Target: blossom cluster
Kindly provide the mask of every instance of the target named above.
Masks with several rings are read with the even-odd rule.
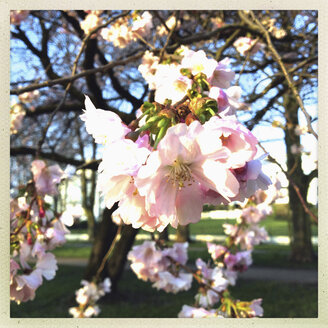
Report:
[[[96,303],[101,297],[110,292],[111,288],[111,282],[109,278],[105,278],[101,283],[96,284],[95,282],[91,282],[84,280],[80,281],[83,287],[76,291],[76,302],[80,305],[77,307],[73,307],[69,308],[69,313],[75,318],[89,318],[93,316],[98,316],[100,312],[100,308]]]
[[[147,10],[141,15],[134,13],[132,15],[132,19],[130,15],[123,16],[117,19],[108,27],[104,27],[99,30],[99,32],[92,37],[94,37],[98,34],[102,37],[101,38],[109,42],[112,42],[115,47],[123,48],[133,41],[137,41],[139,37],[143,38],[148,36],[153,25],[152,20],[152,16]],[[80,22],[80,26],[83,31],[87,35],[93,30],[105,22],[101,16],[103,11],[87,11],[86,17]]]
[[[235,225],[226,225],[225,229],[229,237],[224,245],[219,245],[212,243],[207,243],[208,251],[211,257],[212,263],[206,263],[201,259],[197,259],[195,264],[196,270],[191,272],[191,267],[187,267],[187,243],[175,243],[171,248],[164,248],[152,241],[146,241],[141,245],[135,246],[127,257],[131,262],[131,268],[136,274],[139,279],[153,281],[153,287],[160,288],[166,291],[175,293],[179,291],[189,289],[191,285],[191,280],[193,276],[200,286],[198,292],[195,296],[195,306],[184,305],[178,316],[182,318],[187,317],[201,318],[206,317],[217,317],[221,318],[234,316],[241,317],[263,316],[262,299],[257,299],[247,303],[232,299],[228,291],[229,285],[235,285],[238,273],[246,271],[252,263],[251,253],[254,246],[267,239],[267,234],[264,228],[257,225],[272,211],[270,206],[280,195],[280,184],[278,180],[265,191],[259,190],[245,204],[240,217]],[[180,273],[181,269],[189,273]],[[184,283],[180,280],[185,277]]]
[[[130,42],[135,41],[140,37],[145,37],[150,34],[150,31],[153,25],[152,20],[152,16],[147,10],[140,16],[138,15],[134,17],[134,19],[130,25],[128,21],[128,17],[123,17],[117,20],[108,28],[103,28],[101,31],[101,36],[104,40],[114,43],[112,44],[116,47],[122,48],[128,45]]]
[[[276,20],[275,18],[271,18],[267,17],[263,19],[261,23],[263,24],[263,25],[275,38],[280,39],[284,38],[287,34],[287,33],[284,29],[276,27]]]
[[[235,75],[228,67],[228,58],[220,62],[207,58],[204,52],[184,49],[181,64],[157,65],[155,76],[156,84],[155,103],[144,103],[137,119],[127,127],[115,113],[95,108],[87,96],[85,104],[86,109],[81,118],[85,122],[87,132],[93,136],[96,142],[104,145],[102,160],[99,166],[98,187],[104,196],[105,204],[109,209],[119,200],[119,207],[113,215],[116,222],[122,222],[149,231],[162,231],[169,223],[174,227],[199,221],[204,204],[225,204],[237,200],[242,201],[260,188],[266,190],[271,181],[261,170],[261,160],[255,158],[257,153],[257,138],[239,122],[234,115],[238,102],[219,87],[227,87]],[[172,101],[182,101],[177,106]],[[215,99],[210,97],[216,93]]]
[[[177,292],[190,289],[192,281],[192,274],[179,271],[179,265],[185,265],[188,258],[187,253],[188,243],[176,243],[170,248],[158,249],[154,241],[146,241],[141,245],[134,246],[128,255],[128,260],[132,261],[131,268],[139,279],[146,281],[148,280],[153,283],[153,288],[162,289],[167,292],[177,293]]]
[[[195,297],[195,302],[194,306],[184,305],[177,317],[230,317],[231,315],[225,306],[226,300],[231,298],[227,291],[228,285],[235,285],[238,271],[244,271],[252,262],[249,251],[241,252],[237,252],[236,255],[229,254],[230,259],[227,260],[224,265],[217,259],[228,249],[221,250],[222,254],[218,256],[218,245],[208,244],[209,253],[215,258],[214,265],[210,265],[199,258],[195,261],[196,269],[194,270],[187,265],[188,255],[187,253],[188,243],[174,243],[172,247],[164,247],[154,241],[145,241],[143,244],[135,246],[128,254],[128,258],[131,262],[130,266],[139,279],[152,282],[154,288],[161,289],[167,292],[175,293],[190,289],[193,277],[195,278],[200,287]],[[246,317],[263,316],[263,310],[260,306],[261,300],[255,300],[252,302],[241,302],[245,305],[242,309],[239,305],[240,301],[236,300],[233,304],[239,309],[235,316],[239,314]],[[257,304],[256,312],[252,306]],[[221,302],[221,306],[217,306],[218,302]]]
[[[65,227],[73,224],[73,217],[65,212],[60,216],[51,211],[49,206],[43,198],[47,195],[53,195],[57,193],[57,185],[65,175],[58,165],[47,166],[45,162],[41,160],[36,160],[32,162],[31,170],[33,174],[33,181],[20,190],[20,196],[10,201],[10,234],[11,248],[10,271],[10,299],[19,303],[34,299],[36,289],[42,284],[43,278],[50,280],[54,278],[57,268],[57,263],[55,257],[50,251],[66,242],[65,236],[70,231]]]
[[[268,239],[268,234],[264,227],[260,227],[259,224],[266,216],[272,214],[272,209],[271,204],[277,199],[281,197],[280,189],[281,187],[280,182],[277,180],[269,186],[267,190],[257,190],[246,202],[242,211],[241,216],[237,219],[237,223],[233,225],[227,223],[223,225],[225,233],[230,236],[230,242],[234,245],[239,246],[241,250],[252,251],[255,246]]]

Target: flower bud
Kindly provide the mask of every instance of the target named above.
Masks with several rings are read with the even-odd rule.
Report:
[[[32,238],[31,233],[28,232],[27,235],[27,241],[28,245],[32,245],[33,243],[33,242]]]
[[[177,107],[177,111],[179,118],[185,120],[187,116],[190,112],[188,105],[185,103],[182,104]]]
[[[185,119],[185,123],[189,126],[193,121],[198,121],[198,119],[193,113],[189,113],[186,117]]]

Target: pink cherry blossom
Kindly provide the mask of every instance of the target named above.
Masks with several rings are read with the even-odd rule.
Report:
[[[221,119],[217,116],[213,116],[209,121],[204,124],[204,129],[216,134],[216,138],[221,140],[223,146],[227,148],[231,152],[227,160],[228,166],[232,168],[237,168],[242,167],[249,161],[253,160],[254,156],[256,155],[257,151],[256,145],[258,142],[255,136],[246,128],[243,125],[236,121]]]
[[[253,317],[257,316],[262,317],[263,315],[263,309],[261,305],[262,301],[262,299],[257,299],[252,301],[250,307],[251,311],[248,313]]]
[[[216,87],[212,87],[208,95],[209,97],[214,99],[217,101],[218,105],[218,112],[219,114],[225,110],[229,105],[229,102],[227,94],[220,88]]]
[[[216,314],[216,310],[212,309],[213,310],[207,310],[203,308],[199,308],[193,307],[187,305],[183,305],[182,309],[179,313],[178,316],[180,318],[196,318],[215,317],[219,317],[224,318],[221,316]]]
[[[142,59],[142,63],[138,66],[139,73],[140,72],[149,85],[150,90],[151,89],[156,89],[156,82],[155,75],[157,68],[159,64],[159,57],[155,56],[150,52],[147,50],[144,55]]]
[[[49,240],[47,246],[49,250],[51,250],[65,243],[66,241],[65,235],[70,233],[71,232],[67,229],[62,221],[55,218],[52,222],[52,226],[48,227],[46,230],[44,234]]]
[[[163,256],[162,255],[161,251],[155,249],[155,242],[147,241],[142,244],[143,245],[134,246],[128,255],[128,260],[132,261],[131,268],[135,273],[139,279],[146,280],[150,279],[151,281],[155,281],[159,272],[165,270],[165,267],[161,260]]]
[[[53,254],[48,252],[49,253],[42,254],[38,259],[36,265],[36,271],[39,270],[44,278],[48,280],[50,280],[54,278],[56,273],[57,268],[58,270],[57,263],[57,262],[54,255]]]
[[[229,68],[230,63],[230,59],[228,58],[224,58],[224,59],[217,63],[217,65],[212,75],[209,79],[209,83],[213,86],[221,88],[229,88],[231,82],[234,78],[235,77],[235,73]]]
[[[240,184],[240,190],[238,195],[233,200],[243,201],[247,198],[251,197],[259,189],[266,190],[271,183],[271,181],[268,176],[265,175],[262,171],[262,165],[260,159],[252,160],[246,163],[245,167],[238,168],[233,171],[236,177]]]
[[[196,299],[200,305],[207,307],[207,306],[211,306],[218,302],[220,298],[219,293],[220,292],[226,289],[229,283],[227,279],[224,276],[223,271],[220,267],[211,268],[202,260],[198,258],[196,261],[196,265],[202,277],[202,281],[205,283],[204,289],[201,293],[196,295]],[[208,284],[211,288],[206,287]]]
[[[128,132],[131,130],[123,123],[118,115],[110,111],[106,111],[101,109],[96,109],[88,96],[84,96],[86,97],[84,114],[80,115],[81,120],[85,122],[87,132],[92,135],[96,143],[104,144],[114,142],[123,139]]]
[[[202,50],[200,50],[196,52],[192,50],[191,50],[184,52],[184,56],[181,62],[181,67],[184,68],[190,69],[192,74],[196,75],[199,73],[204,73],[207,77],[207,78],[211,79],[214,72],[218,65],[217,61],[215,59],[211,59],[207,58],[206,53]]]
[[[240,245],[241,249],[247,250],[251,250],[255,247],[254,246],[259,244],[267,240],[268,236],[267,232],[264,227],[260,227],[257,225],[252,225],[250,226],[244,230],[240,230],[236,239],[235,243]]]
[[[69,308],[69,313],[75,318],[88,318],[93,316],[97,316],[100,312],[100,309],[96,303],[100,298],[110,291],[111,282],[109,278],[105,278],[103,282],[96,284],[95,282],[91,282],[84,280],[80,281],[83,287],[75,292],[76,296],[76,300],[80,307],[73,307]]]
[[[251,251],[242,251],[241,252],[237,252],[236,254],[227,253],[224,259],[224,263],[226,264],[228,270],[230,270],[244,272],[252,263]]]
[[[187,242],[183,243],[175,243],[174,242],[173,247],[164,249],[162,252],[163,256],[168,256],[172,258],[174,260],[178,262],[183,265],[184,265],[187,263],[188,257],[188,252],[187,254],[189,244]]]
[[[253,40],[247,37],[239,37],[233,44],[237,51],[243,56],[245,56],[250,50],[250,54],[253,55],[254,54],[262,48],[263,48],[263,44],[255,40]]]
[[[244,208],[242,211],[242,217],[246,223],[250,224],[254,223],[253,224],[259,223],[265,216],[265,212],[264,214],[258,207],[251,206]]]
[[[60,182],[64,175],[64,173],[58,165],[54,165],[47,167],[45,162],[41,160],[34,160],[31,165],[31,170],[33,174],[33,177],[38,194],[39,193],[43,195],[45,194],[52,195],[56,195],[58,192],[57,188],[57,184]]]
[[[143,147],[144,142],[136,143],[128,139],[123,139],[118,142],[112,143],[106,146],[103,153],[103,157],[98,169],[99,173],[98,188],[104,196],[105,203],[108,208],[112,207],[114,203],[120,200],[125,196],[132,195],[135,191],[134,180],[140,168],[145,162],[150,152],[148,148]]]
[[[167,271],[163,271],[158,273],[158,277],[156,281],[152,286],[158,289],[162,289],[167,292],[170,292],[175,294],[178,292],[185,290],[189,290],[191,287],[193,277],[192,274],[179,272],[178,276],[171,273]]]
[[[112,42],[115,47],[123,48],[127,46],[131,41],[135,40],[135,36],[132,31],[131,27],[126,25],[127,24],[124,20],[119,20],[109,27],[111,28],[102,28],[100,34],[103,39],[107,41]]]
[[[232,197],[238,193],[239,185],[229,170],[222,163],[217,160],[227,157],[227,152],[220,142],[219,137],[214,147],[208,143],[206,136],[201,136],[204,128],[196,121],[189,125],[181,123],[169,128],[165,136],[159,144],[158,149],[150,154],[145,165],[141,167],[135,179],[135,182],[140,195],[146,197],[146,208],[150,216],[156,216],[162,219],[168,220],[175,229],[179,223],[183,225],[193,222],[199,222],[203,204],[203,191],[201,185],[206,189],[212,189],[220,193],[223,197],[227,198]]]
[[[132,31],[142,36],[144,36],[150,33],[150,31],[153,25],[152,20],[152,15],[147,11],[145,11],[142,15],[142,16],[133,21],[132,26]]]
[[[174,103],[182,99],[186,94],[188,89],[191,88],[192,82],[190,79],[185,76],[181,75],[180,70],[182,66],[174,64],[168,65],[158,65],[153,80],[154,83],[153,86],[156,90],[155,97],[155,101],[160,103],[164,103],[165,99],[171,99],[173,103]]]
[[[26,302],[35,298],[35,289],[30,287],[26,284],[22,284],[18,285],[16,278],[17,277],[13,277],[10,284],[10,300],[15,301],[18,305],[22,302]]]
[[[213,260],[215,260],[222,256],[227,250],[226,247],[222,246],[223,245],[218,245],[211,243],[208,242],[207,245],[208,251],[211,256]]]
[[[112,215],[113,221],[120,225],[122,221],[126,224],[131,224],[133,228],[137,229],[141,228],[146,231],[153,232],[157,230],[162,232],[169,222],[165,222],[160,220],[156,217],[149,216],[148,212],[146,211],[145,204],[145,197],[139,195],[139,194],[136,188],[133,193],[127,192],[126,196],[122,198],[119,202],[119,207]]]

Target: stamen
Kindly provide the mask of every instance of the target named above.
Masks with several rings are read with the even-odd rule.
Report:
[[[182,163],[177,158],[169,168],[169,171],[166,176],[167,176],[167,181],[172,183],[173,185],[178,187],[180,189],[184,187],[185,187],[185,183],[188,182],[189,187],[194,181],[194,180],[191,174],[191,170],[188,164]]]

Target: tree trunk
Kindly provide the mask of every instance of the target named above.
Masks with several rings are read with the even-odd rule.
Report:
[[[87,218],[88,226],[87,231],[89,239],[89,241],[94,241],[95,233],[95,219],[94,214],[92,209],[88,207],[84,207],[84,212]]]
[[[93,244],[92,251],[90,255],[88,264],[85,273],[84,278],[87,280],[91,280],[96,273],[103,259],[112,243],[117,231],[118,227],[112,220],[111,217],[112,213],[118,208],[116,203],[110,210],[105,208],[103,212],[103,217],[101,222],[96,232],[96,237]]]
[[[112,254],[107,264],[107,272],[111,280],[112,285],[111,286],[111,293],[115,293],[117,290],[117,285],[120,278],[123,272],[127,259],[127,255],[131,248],[134,242],[136,236],[138,232],[138,229],[134,229],[131,225],[126,225],[122,227],[121,236],[120,240],[116,244],[113,249]]]
[[[176,241],[179,242],[190,242],[189,225],[181,226],[183,225],[178,225],[176,235]]]
[[[301,202],[291,182],[289,182],[288,190],[289,194],[289,204],[291,212],[291,224],[292,230],[291,237],[291,253],[290,257],[292,261],[299,262],[312,262],[315,257],[312,245],[311,236],[311,223],[309,215],[305,211]],[[285,115],[287,121],[285,135],[285,139],[287,151],[287,166],[290,177],[294,184],[298,187],[303,199],[306,203],[307,197],[307,193],[309,185],[308,177],[303,172],[301,164],[301,153],[293,154],[291,150],[292,145],[300,146],[300,136],[295,134],[295,128],[298,124],[298,105],[294,98],[291,94],[286,94],[284,98]]]

